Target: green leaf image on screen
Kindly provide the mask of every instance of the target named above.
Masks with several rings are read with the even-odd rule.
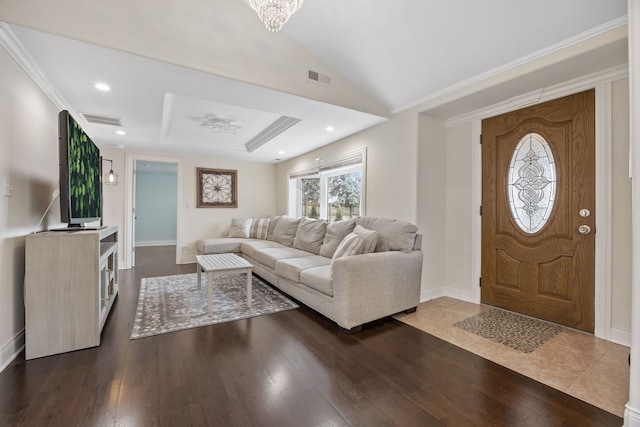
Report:
[[[90,141],[88,137],[74,120],[70,117],[69,126],[70,143],[69,146],[69,176],[71,204],[71,216],[74,218],[96,218],[100,216],[100,156],[99,149]]]

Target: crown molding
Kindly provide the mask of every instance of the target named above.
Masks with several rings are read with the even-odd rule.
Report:
[[[23,44],[12,30],[8,24],[0,21],[0,44],[14,60],[34,82],[60,110],[68,109],[75,117],[79,116],[73,112],[64,96],[60,93],[45,73],[39,66]]]
[[[445,127],[449,128],[476,120],[480,120],[522,108],[526,106],[548,101],[594,88],[601,84],[618,80],[628,77],[628,64],[623,64],[612,68],[581,77],[546,88],[542,88],[507,100],[503,102],[448,119],[444,121]]]

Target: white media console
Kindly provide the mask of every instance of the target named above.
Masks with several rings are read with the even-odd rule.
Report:
[[[25,308],[26,360],[100,345],[101,332],[118,292],[118,227],[107,227],[99,230],[65,232],[51,231],[28,235],[26,239],[25,270]]]

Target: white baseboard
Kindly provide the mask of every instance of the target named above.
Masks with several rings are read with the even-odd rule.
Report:
[[[0,372],[2,372],[20,353],[24,348],[25,346],[25,331],[23,328],[19,333],[4,346],[0,351]]]
[[[637,409],[630,407],[628,403],[625,408],[624,417],[624,422],[623,427],[640,427],[640,413]]]
[[[629,332],[619,330],[612,328],[610,332],[610,341],[627,347],[631,347],[631,333]]]
[[[437,286],[439,287],[424,289],[421,290],[420,301],[423,302],[442,297],[449,297],[469,302],[473,302],[473,293],[469,290],[461,290],[461,289],[448,286]]]
[[[139,241],[135,242],[135,246],[138,247],[157,246],[161,246],[176,245],[176,240],[159,240],[157,241]]]

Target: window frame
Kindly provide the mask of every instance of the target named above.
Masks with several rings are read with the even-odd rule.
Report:
[[[317,178],[320,180],[319,209],[319,219],[322,219],[331,221],[331,218],[327,218],[329,210],[328,197],[328,179],[332,177],[343,175],[355,172],[360,172],[360,209],[359,216],[366,216],[366,205],[365,201],[366,191],[366,148],[353,152],[347,153],[322,160],[316,159],[317,165],[300,169],[296,172],[292,172],[288,174],[288,207],[287,212],[289,216],[298,217],[302,217],[302,190],[301,179]]]

